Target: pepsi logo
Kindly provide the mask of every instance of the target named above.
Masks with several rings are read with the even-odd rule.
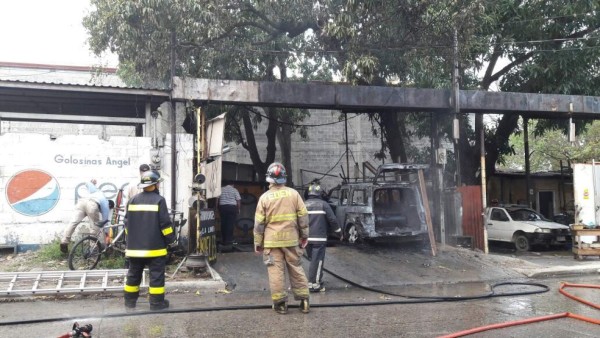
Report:
[[[12,176],[8,182],[6,188],[7,199],[11,207],[17,212],[26,216],[37,216],[45,214],[54,208],[59,201],[60,193],[60,189],[57,180],[51,175],[45,171],[31,169],[19,172]]]

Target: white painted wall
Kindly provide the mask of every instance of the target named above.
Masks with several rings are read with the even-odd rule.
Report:
[[[49,242],[61,234],[71,216],[75,202],[80,195],[83,183],[93,178],[97,180],[97,184],[108,199],[114,199],[119,189],[125,186],[131,181],[139,178],[138,166],[142,163],[151,163],[151,137],[131,137],[113,136],[104,141],[95,135],[61,135],[52,141],[48,135],[40,134],[8,133],[0,135],[0,244],[18,244],[20,248]],[[187,200],[191,194],[188,188],[193,176],[192,169],[193,148],[191,135],[182,135],[177,139],[178,153],[178,209],[187,211]],[[33,190],[34,183],[28,184],[26,174],[18,176],[21,180],[14,179],[15,175],[27,170],[38,170],[46,173],[53,179],[42,188]],[[166,197],[170,207],[170,175],[170,157],[163,157],[161,172],[167,183],[161,186],[161,194]],[[18,211],[18,202],[29,201],[34,208],[29,211],[30,215]],[[57,191],[59,195],[47,198],[53,191]],[[166,142],[165,149],[169,149],[170,142]],[[35,212],[35,205],[42,209]]]
[[[600,202],[600,168],[597,164],[581,163],[575,163],[573,167],[574,195],[576,217],[575,220],[587,226],[592,227],[599,224]],[[589,243],[595,242],[595,236],[581,236],[582,242]]]

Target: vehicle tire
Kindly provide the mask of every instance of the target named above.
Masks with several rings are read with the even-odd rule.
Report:
[[[520,234],[516,235],[514,243],[515,247],[518,252],[525,252],[530,250],[530,242],[528,238],[523,234]]]
[[[95,268],[101,258],[102,248],[100,240],[93,236],[86,236],[77,242],[70,251],[68,257],[68,265],[71,270],[91,270]]]
[[[351,224],[346,227],[345,232],[345,238],[344,238],[346,242],[352,245],[360,243],[362,239],[355,224]]]

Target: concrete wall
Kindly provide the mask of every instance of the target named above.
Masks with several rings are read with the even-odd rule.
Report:
[[[298,133],[292,134],[292,160],[294,183],[296,185],[305,184],[313,179],[322,177],[322,175],[305,172],[301,181],[300,173],[300,169],[332,174],[337,177],[326,176],[321,183],[328,189],[340,183],[339,175],[341,171],[340,166],[346,171],[346,158],[344,154],[346,150],[344,121],[339,120],[340,111],[324,110],[310,110],[310,116],[300,123],[307,125],[321,124],[325,125],[307,128],[308,139],[302,139]],[[348,138],[350,173],[351,177],[362,177],[362,162],[368,161],[376,167],[383,162],[376,159],[373,155],[380,150],[380,137],[373,135],[368,117],[363,115],[354,118],[355,114],[348,114]],[[242,146],[230,142],[231,152],[225,154],[223,160],[251,165],[249,154]],[[255,132],[256,141],[263,161],[266,153],[266,123],[262,123]],[[414,140],[414,145],[418,147],[429,147],[429,139]],[[279,144],[276,160],[280,160]],[[355,163],[358,164],[358,170],[355,170]],[[389,155],[385,162],[390,162]],[[338,122],[331,124],[326,123]]]
[[[571,178],[564,178],[565,184],[563,185],[560,176],[555,176],[541,177],[531,176],[531,187],[533,193],[531,196],[532,207],[540,212],[540,207],[539,192],[549,192],[553,193],[553,203],[552,207],[554,215],[564,210],[574,213],[574,199],[572,180]],[[490,178],[488,185],[488,203],[493,199],[497,199],[500,203],[509,204],[526,204],[527,198],[527,190],[526,192],[527,183],[524,176],[519,177],[513,176],[495,176]],[[550,218],[553,215],[545,215]]]
[[[111,136],[106,140],[94,135],[62,135],[52,139],[46,134],[5,133],[0,136],[0,190],[0,244],[18,244],[21,249],[52,241],[55,237],[60,235],[71,216],[74,204],[82,194],[83,184],[93,178],[97,179],[98,185],[108,199],[115,199],[118,189],[126,187],[129,182],[139,179],[138,166],[142,163],[151,163],[151,137],[133,137]],[[187,201],[190,195],[189,187],[193,174],[191,169],[192,139],[191,135],[181,135],[177,140],[178,151],[177,156],[178,181],[177,209],[187,211]],[[170,207],[170,154],[161,154],[163,166],[161,173],[165,179],[161,191]],[[170,148],[170,138],[166,139],[165,146]]]

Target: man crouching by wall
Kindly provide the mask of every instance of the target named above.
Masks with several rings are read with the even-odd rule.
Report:
[[[274,163],[269,166],[266,176],[266,181],[270,183],[269,190],[260,197],[256,209],[254,231],[254,245],[256,254],[262,252],[264,262],[267,266],[270,288],[274,311],[281,314],[287,313],[287,299],[285,273],[287,268],[294,300],[300,300],[300,310],[304,313],[309,313],[309,297],[308,282],[301,264],[301,259],[308,240],[308,217],[307,210],[301,197],[297,191],[284,185],[287,179],[285,167],[279,163]]]

